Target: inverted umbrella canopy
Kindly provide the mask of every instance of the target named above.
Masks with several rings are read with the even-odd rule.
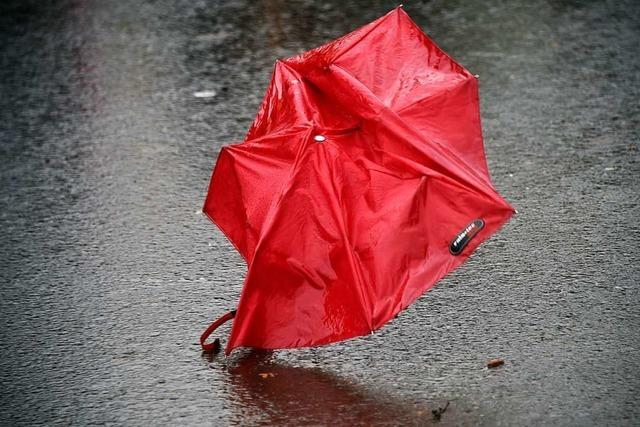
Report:
[[[248,271],[237,310],[218,320],[202,335],[201,342],[205,350],[214,346],[204,341],[219,324],[235,316],[226,352],[238,347],[273,349],[322,345],[370,333],[385,324],[448,273],[465,261],[477,246],[493,234],[515,211],[492,186],[486,163],[480,123],[477,79],[435,45],[399,7],[381,18],[334,41],[300,55],[277,62],[264,100],[244,142],[222,148],[215,166],[203,212],[225,233],[247,262]]]

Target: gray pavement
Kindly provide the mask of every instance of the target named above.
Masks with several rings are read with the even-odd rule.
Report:
[[[405,9],[447,52],[480,77],[483,125],[487,155],[495,186],[521,212],[462,266],[375,335],[320,348],[270,353],[236,352],[231,358],[202,356],[197,340],[202,329],[215,317],[236,304],[245,272],[243,261],[217,229],[199,214],[213,164],[220,146],[243,138],[264,92],[274,60],[321,44],[373,19],[396,5],[386,1],[223,1],[6,0],[0,6],[0,424],[234,425],[238,424],[425,425],[640,425],[640,315],[639,304],[640,182],[640,7],[636,1],[458,1],[406,2]],[[493,357],[505,358],[505,365],[489,371],[484,364]],[[451,402],[439,422],[430,411]],[[197,98],[195,91],[214,90],[214,97]]]

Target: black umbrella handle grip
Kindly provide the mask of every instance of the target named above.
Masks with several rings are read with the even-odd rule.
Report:
[[[200,338],[200,343],[204,352],[212,352],[217,353],[220,348],[220,343],[219,339],[215,339],[212,343],[205,343],[208,337],[219,327],[223,324],[235,317],[237,311],[233,310],[228,312],[213,322],[202,334]]]

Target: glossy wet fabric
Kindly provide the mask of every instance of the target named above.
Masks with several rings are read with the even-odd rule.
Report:
[[[203,211],[217,224],[247,261],[248,271],[226,351],[242,346],[271,349],[321,345],[362,335],[380,328],[453,269],[466,260],[473,250],[513,215],[513,209],[493,188],[486,165],[480,123],[477,79],[434,44],[400,7],[379,19],[324,46],[276,63],[269,89],[244,142],[224,147],[218,157]],[[472,221],[482,220],[483,227],[457,256],[449,250],[452,242]]]

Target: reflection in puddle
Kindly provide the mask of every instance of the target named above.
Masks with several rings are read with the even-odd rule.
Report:
[[[432,414],[426,403],[409,400],[401,400],[391,395],[375,393],[354,382],[318,368],[310,368],[291,366],[276,360],[272,352],[262,351],[248,351],[237,355],[228,360],[227,369],[229,388],[229,397],[232,402],[231,412],[233,418],[232,423],[262,423],[308,425],[424,425],[432,421]]]

